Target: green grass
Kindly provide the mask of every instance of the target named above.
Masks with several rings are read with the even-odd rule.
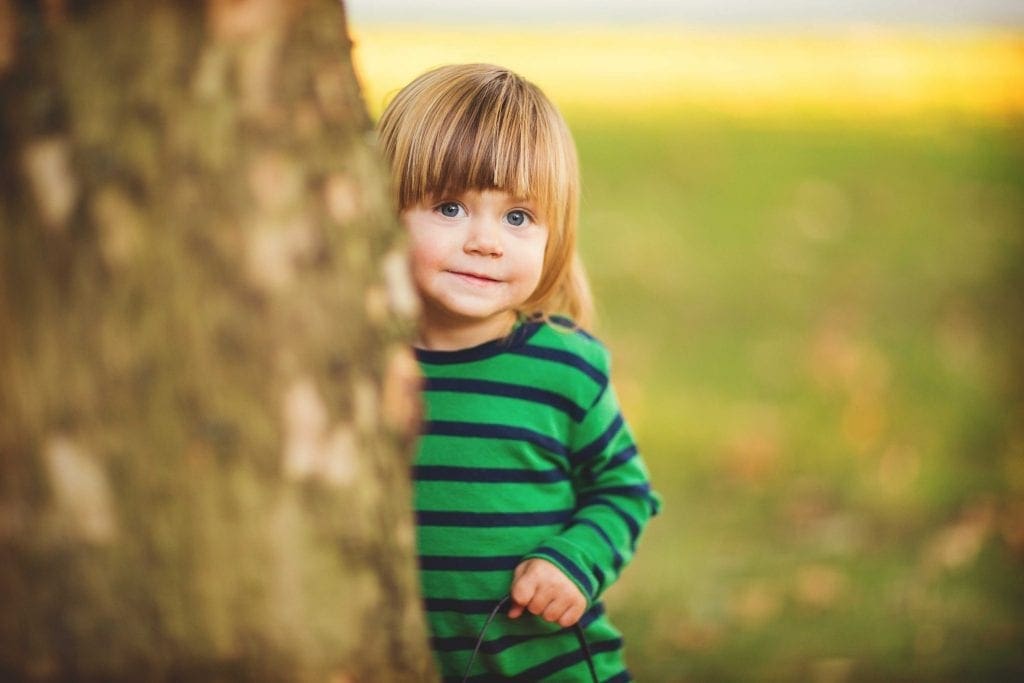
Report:
[[[599,305],[598,333],[613,350],[615,381],[666,506],[645,535],[638,558],[608,597],[615,619],[625,633],[630,667],[640,681],[928,681],[997,680],[1024,670],[1024,408],[1019,336],[1024,315],[1024,148],[1019,124],[934,120],[863,123],[757,123],[681,113],[638,121],[573,120],[584,176],[581,241]]]

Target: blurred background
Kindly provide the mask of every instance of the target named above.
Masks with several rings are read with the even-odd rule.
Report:
[[[629,665],[639,681],[992,681],[1024,676],[1024,4],[1015,0],[827,3],[805,0],[576,2],[412,2],[353,0],[346,2],[364,94],[374,117],[397,89],[430,66],[480,60],[508,65],[540,85],[564,112],[576,136],[583,172],[581,239],[599,305],[598,334],[613,351],[615,383],[666,505],[648,529],[636,561],[607,596],[615,621],[625,632]]]

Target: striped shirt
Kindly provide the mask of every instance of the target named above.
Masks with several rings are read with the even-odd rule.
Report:
[[[460,681],[484,620],[509,589],[514,568],[526,558],[543,558],[560,568],[588,598],[588,607],[581,621],[601,681],[630,681],[621,656],[622,638],[606,617],[600,598],[632,556],[642,529],[659,504],[609,381],[609,360],[606,348],[585,332],[555,323],[531,322],[520,325],[509,338],[458,351],[415,350],[424,375],[425,421],[414,468],[420,575],[434,651],[445,681]],[[573,629],[564,629],[527,613],[514,621],[500,614],[489,628],[469,680],[590,681],[589,671]]]

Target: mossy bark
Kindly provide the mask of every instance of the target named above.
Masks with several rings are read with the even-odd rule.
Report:
[[[398,233],[353,70],[342,8],[333,0],[106,1],[25,3],[0,0],[0,573],[0,677],[4,680],[433,680],[414,572],[406,437],[381,412],[387,356],[402,347],[412,304],[402,284]]]

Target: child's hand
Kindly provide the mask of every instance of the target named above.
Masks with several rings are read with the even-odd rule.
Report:
[[[390,348],[384,378],[381,404],[383,417],[386,424],[405,438],[411,440],[418,434],[423,415],[422,394],[423,378],[422,373],[413,353],[403,345]]]
[[[556,622],[563,627],[571,627],[582,617],[587,605],[587,599],[573,582],[554,564],[539,558],[530,558],[518,565],[515,569],[510,591],[513,604],[508,613],[508,618],[516,619],[526,610],[550,622]]]

